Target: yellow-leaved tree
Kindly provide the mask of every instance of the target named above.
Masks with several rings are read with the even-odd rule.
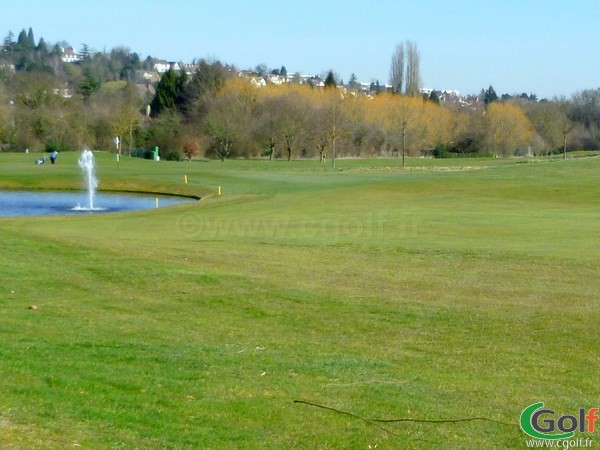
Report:
[[[519,106],[509,102],[506,103],[494,102],[488,105],[486,112],[486,137],[485,142],[489,150],[496,155],[509,156],[513,155],[517,149],[525,147],[529,145],[533,136],[533,127],[524,112]]]

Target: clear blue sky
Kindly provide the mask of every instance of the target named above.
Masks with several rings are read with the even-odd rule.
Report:
[[[535,92],[539,98],[564,95],[568,97],[578,90],[600,87],[600,0],[453,0],[312,1],[264,0],[239,1],[169,0],[107,0],[91,2],[70,0],[51,1],[45,0],[0,0],[0,32],[5,37],[10,30],[17,36],[21,29],[32,27],[37,41],[41,36],[49,43],[66,41],[79,51],[83,43],[98,51],[123,46],[137,52],[144,58],[149,55],[163,59],[190,62],[195,58],[219,59],[245,70],[263,62],[271,69],[285,65],[289,72],[297,71],[307,74],[320,74],[332,68],[346,82],[354,72],[360,81],[388,83],[391,56],[397,43],[409,39],[417,43],[420,52],[423,86],[440,89],[458,89],[462,94],[476,93],[492,84],[498,94],[507,93]]]

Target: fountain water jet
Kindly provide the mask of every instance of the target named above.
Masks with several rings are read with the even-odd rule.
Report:
[[[88,206],[89,210],[94,210],[94,205],[93,203],[96,190],[98,186],[98,182],[95,175],[95,163],[93,153],[89,150],[84,150],[82,154],[79,159],[79,165],[84,175],[88,192],[88,196],[89,202]]]

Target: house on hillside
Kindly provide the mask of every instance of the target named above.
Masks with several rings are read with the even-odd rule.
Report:
[[[5,60],[0,59],[0,71],[8,72],[10,73],[14,73],[15,71],[15,65]]]
[[[145,83],[149,84],[160,80],[160,76],[157,71],[144,70],[140,70],[135,72],[135,78],[138,83]]]
[[[242,70],[237,73],[238,77],[247,79],[253,86],[258,87],[262,87],[266,86],[267,82],[266,82],[265,78],[256,75],[253,71],[249,70]]]
[[[286,79],[287,83],[300,84],[304,84],[308,82],[309,76],[298,73],[288,73]]]
[[[181,68],[185,71],[188,76],[192,76],[197,70],[198,69],[198,65],[194,63],[190,64],[191,63],[184,63]]]
[[[269,75],[266,75],[267,80],[266,78],[267,83],[268,83],[276,85],[281,85],[287,82],[287,77],[279,75],[271,74],[267,74]]]
[[[53,95],[59,96],[63,98],[68,99],[73,97],[73,92],[71,89],[67,88],[63,88],[61,89],[54,89],[51,91],[55,94]]]
[[[83,59],[83,55],[76,52],[72,47],[64,48],[60,47],[61,53],[61,58],[62,62],[73,63],[84,60]]]
[[[318,76],[311,76],[307,81],[312,87],[317,88],[324,88],[325,86],[325,84],[323,80]]]
[[[157,60],[154,64],[154,70],[160,74],[161,74],[171,69],[177,72],[181,71],[181,68],[177,62],[169,62],[165,60]]]
[[[256,87],[265,87],[267,83],[266,82],[264,78],[260,77],[250,77],[249,79],[251,84]]]

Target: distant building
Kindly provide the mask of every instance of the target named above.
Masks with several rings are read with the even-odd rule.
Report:
[[[257,88],[263,87],[267,85],[265,78],[256,75],[253,71],[249,70],[242,70],[237,73],[238,77],[243,78],[244,78],[250,82],[254,87],[259,87]]]
[[[458,97],[460,97],[460,92],[457,90],[445,90],[441,92],[444,95],[448,95]]]
[[[325,84],[321,77],[317,76],[312,76],[305,81],[310,84],[312,87],[317,88],[324,88]]]
[[[369,93],[371,90],[371,83],[364,82],[360,82],[359,84],[358,82],[358,88],[359,92],[364,93]]]
[[[74,63],[80,61],[84,59],[82,54],[77,53],[72,47],[64,48],[61,47],[61,60],[64,62],[70,63]]]
[[[4,71],[8,72],[13,73],[15,72],[15,68],[14,64],[8,62],[8,61],[0,59],[0,71]]]
[[[263,87],[267,84],[264,78],[260,77],[250,77],[248,78],[251,84],[256,87]]]
[[[154,64],[154,70],[160,74],[161,74],[171,69],[177,72],[182,70],[181,69],[181,68],[177,62],[169,62],[165,60],[157,60]]]
[[[139,70],[138,72],[137,70],[135,76],[138,83],[150,83],[155,82],[160,80],[160,76],[157,72],[148,70],[144,71],[145,70]]]
[[[73,97],[73,93],[71,89],[65,88],[61,88],[63,89],[54,89],[52,90],[55,96],[56,95],[67,99]]]
[[[192,64],[186,63],[184,63],[181,68],[181,69],[185,71],[188,76],[190,76],[194,74],[197,70],[198,69],[198,65],[193,63]]]
[[[281,85],[288,82],[288,78],[280,75],[271,74],[267,74],[269,75],[266,75],[266,79],[267,83],[268,83],[276,85]]]

